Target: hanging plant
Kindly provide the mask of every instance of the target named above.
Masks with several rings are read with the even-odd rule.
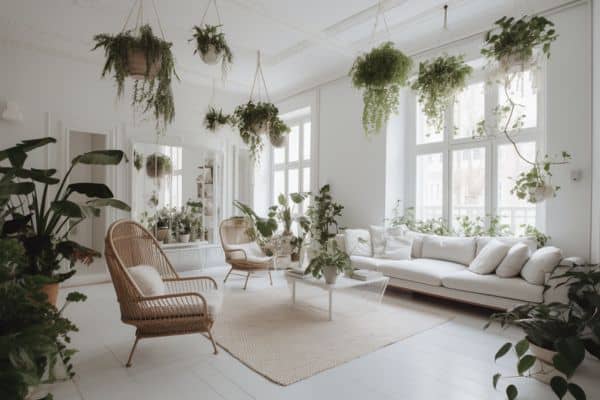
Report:
[[[400,88],[405,85],[412,63],[411,59],[394,47],[392,42],[387,42],[358,57],[351,68],[350,75],[355,88],[364,89],[363,96],[364,106],[362,118],[363,127],[367,136],[380,132],[384,124],[398,107],[398,99]]]
[[[117,96],[122,97],[124,90],[125,78],[129,76],[135,80],[133,90],[132,105],[140,109],[144,113],[151,110],[156,120],[158,130],[164,130],[168,124],[172,122],[175,112],[171,83],[173,76],[179,79],[174,68],[174,60],[171,50],[171,43],[157,37],[153,33],[150,25],[142,25],[139,29],[125,30],[116,35],[100,34],[94,36],[95,46],[92,50],[103,48],[105,52],[106,61],[102,71],[102,77],[112,73],[117,84]]]
[[[163,154],[159,153],[153,153],[147,157],[146,162],[146,172],[149,177],[154,178],[160,178],[164,176],[172,173],[172,163],[171,159],[167,156]]]
[[[284,147],[287,143],[287,134],[290,130],[288,126],[281,120],[277,118],[271,125],[269,131],[269,141],[273,147],[280,148]]]
[[[552,42],[556,40],[558,36],[554,28],[554,24],[545,18],[540,16],[529,17],[525,16],[517,20],[512,17],[505,16],[495,22],[495,25],[501,30],[497,33],[487,32],[485,36],[485,44],[481,51],[481,54],[498,63],[502,71],[506,72],[514,65],[518,65],[524,70],[537,62],[534,51],[540,47],[542,52],[548,59],[550,55],[550,46]]]
[[[194,54],[200,54],[201,59],[207,64],[213,65],[221,61],[222,72],[225,75],[233,61],[233,55],[225,39],[224,33],[220,31],[221,25],[213,25],[205,24],[203,28],[199,26],[194,26],[193,29],[194,30],[193,37],[190,41],[195,41],[196,47]]]
[[[223,113],[222,109],[217,109],[211,106],[204,119],[204,124],[207,129],[213,132],[217,131],[217,129],[226,124],[230,123],[231,116]]]
[[[524,199],[531,203],[537,203],[547,200],[556,196],[556,192],[560,189],[560,186],[553,186],[550,180],[552,175],[551,170],[552,165],[565,163],[572,158],[568,153],[563,151],[561,155],[563,162],[551,161],[548,156],[541,162],[533,163],[530,170],[519,174],[515,181],[514,187],[511,190],[511,194],[515,195],[520,199]]]
[[[473,69],[465,63],[463,56],[442,56],[430,61],[420,62],[418,76],[411,88],[418,92],[418,100],[422,105],[423,111],[429,124],[434,127],[437,134],[443,130],[445,113],[448,107],[454,99],[455,95],[466,87],[467,79]]]
[[[289,127],[278,117],[278,110],[276,106],[269,102],[253,102],[251,99],[248,103],[238,106],[234,113],[234,123],[239,130],[240,135],[242,139],[249,147],[251,155],[254,161],[258,161],[264,144],[261,137],[262,134],[268,134],[270,139],[272,136],[276,142],[290,131]]]
[[[143,154],[139,153],[136,151],[134,151],[134,166],[138,172],[141,169],[143,165],[143,161],[144,157]]]

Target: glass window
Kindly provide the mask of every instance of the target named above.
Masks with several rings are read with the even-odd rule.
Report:
[[[299,143],[300,137],[299,133],[300,127],[297,125],[293,125],[289,134],[289,145],[288,162],[295,162],[299,160],[299,152],[300,148]]]
[[[288,194],[293,193],[300,192],[299,181],[299,170],[295,168],[293,169],[289,169],[288,172]]]
[[[499,105],[503,106],[507,101],[506,89],[507,89],[511,99],[516,105],[514,113],[515,115],[511,120],[511,124],[517,120],[517,116],[524,116],[521,120],[522,124],[521,129],[537,127],[537,73],[527,71],[515,73],[511,75],[511,80],[508,90],[503,84],[499,86]],[[508,115],[502,115],[500,129],[504,129]],[[508,130],[512,130],[510,126]]]
[[[273,201],[276,205],[279,194],[285,194],[285,171],[281,170],[279,170],[274,172],[273,189]]]
[[[443,157],[442,153],[421,155],[417,156],[417,173],[416,219],[426,219],[442,217],[443,211]]]
[[[282,148],[274,148],[273,153],[273,160],[274,164],[283,164],[285,161],[285,147],[280,147]]]
[[[303,131],[303,136],[304,134],[303,141],[303,160],[309,160],[311,157],[311,124],[312,123],[308,122],[304,124]]]
[[[303,181],[302,192],[307,192],[311,191],[310,182],[310,167],[307,167],[303,168]]]
[[[453,130],[454,138],[469,138],[475,136],[476,133],[477,123],[485,119],[485,86],[483,82],[479,82],[468,86],[461,92],[457,95],[453,110],[453,118],[454,128]]]
[[[452,210],[451,214],[452,218],[452,223],[455,224],[457,217],[468,216],[473,217],[485,217],[485,179],[486,173],[485,152],[485,148],[469,148],[452,151]]]
[[[416,132],[417,138],[416,140],[417,144],[423,144],[434,143],[443,141],[444,137],[444,133],[440,132],[436,133],[434,127],[427,123],[427,120],[425,115],[422,111],[421,103],[417,100],[416,105],[417,103],[416,122]]]
[[[535,226],[536,222],[536,206],[530,203],[517,198],[515,195],[511,194],[511,190],[514,185],[514,181],[521,172],[527,171],[530,167],[525,161],[518,157],[512,144],[503,144],[498,146],[497,155],[498,179],[497,192],[498,196],[497,200],[498,204],[497,215],[500,219],[502,223],[510,226],[513,232],[520,234],[523,229],[520,225],[530,225]],[[519,151],[528,159],[535,159],[536,147],[534,142],[520,142],[518,145]]]

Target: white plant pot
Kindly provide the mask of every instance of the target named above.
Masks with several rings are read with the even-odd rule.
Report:
[[[281,148],[286,146],[287,142],[287,135],[283,135],[275,138],[271,136],[269,138],[271,145],[276,148]]]
[[[538,202],[542,202],[549,199],[554,197],[555,193],[554,187],[550,184],[546,183],[545,184],[534,189],[533,196],[537,203]]]
[[[536,365],[532,369],[532,376],[537,380],[544,383],[549,384],[551,379],[555,376],[561,376],[565,379],[565,376],[554,368],[553,363],[553,358],[558,352],[540,347],[529,341],[529,349],[532,355],[534,355],[537,359]]]
[[[179,241],[183,243],[188,243],[190,240],[190,234],[180,234],[179,237]]]
[[[323,275],[327,284],[335,284],[337,280],[338,274],[338,272],[337,267],[333,266],[323,266],[322,271]]]
[[[211,45],[208,46],[208,49],[206,53],[200,53],[201,57],[201,58],[206,64],[213,65],[217,63],[218,63],[219,59],[220,59],[221,53],[217,52],[215,46],[211,44]]]
[[[250,130],[256,134],[259,135],[266,134],[268,130],[268,125],[265,121],[264,123],[257,123],[252,126]]]

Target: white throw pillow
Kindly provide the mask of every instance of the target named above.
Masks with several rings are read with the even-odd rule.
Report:
[[[512,246],[502,261],[496,269],[496,275],[503,278],[508,278],[518,276],[529,257],[529,248],[527,244],[523,243],[517,243]]]
[[[373,225],[369,228],[372,245],[373,251],[373,257],[381,257],[384,255],[386,240],[386,229],[382,226],[375,226]]]
[[[389,235],[386,235],[385,246],[383,254],[381,258],[396,260],[410,260],[412,251],[412,243],[413,239],[409,237],[405,236],[399,231],[388,231]]]
[[[147,265],[138,265],[127,269],[129,274],[144,296],[157,296],[165,294],[165,285],[159,273],[153,266]]]
[[[497,240],[507,245],[512,246],[518,243],[522,243],[526,244],[529,249],[529,254],[531,254],[537,250],[537,240],[533,237],[497,237],[485,236],[481,236],[477,238],[477,247],[476,254],[478,254],[485,246],[488,243],[492,240]]]
[[[545,274],[552,271],[560,262],[562,258],[562,253],[560,249],[552,246],[548,246],[540,249],[533,253],[521,271],[521,275],[527,282],[538,285],[543,285],[545,281]]]
[[[465,265],[469,265],[475,257],[476,243],[475,238],[449,237],[429,235],[423,237],[422,254],[422,258],[429,258],[450,261]]]
[[[372,250],[370,234],[368,230],[362,229],[346,229],[344,233],[345,251],[349,255],[372,257]]]
[[[423,238],[428,235],[421,233],[408,230],[405,234],[406,237],[411,238],[413,242],[411,256],[413,258],[422,258]]]
[[[510,248],[509,246],[497,240],[491,240],[479,253],[471,263],[470,262],[469,269],[470,271],[478,274],[491,274],[506,256]]]

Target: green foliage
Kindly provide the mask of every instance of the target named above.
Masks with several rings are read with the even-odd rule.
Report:
[[[239,209],[251,223],[249,228],[248,235],[252,240],[257,240],[260,244],[264,245],[273,235],[277,231],[278,227],[277,221],[274,216],[270,212],[268,217],[261,217],[250,207],[239,201],[235,200],[233,203],[235,207]]]
[[[400,202],[398,202],[394,208],[394,215],[389,222],[390,226],[395,227],[405,226],[412,231],[427,234],[432,234],[442,236],[451,236],[455,234],[454,232],[447,222],[447,221],[442,218],[434,218],[426,220],[417,220],[415,214],[415,209],[412,207],[408,208],[402,213],[400,206]]]
[[[194,52],[194,54],[199,53],[202,55],[206,55],[209,51],[210,47],[213,46],[221,61],[222,71],[225,76],[226,73],[233,61],[233,54],[227,43],[224,33],[220,31],[221,25],[211,25],[205,24],[203,28],[198,26],[193,26],[193,38],[189,41],[195,41],[196,45]]]
[[[317,279],[321,277],[323,268],[327,266],[334,266],[340,272],[349,271],[351,268],[350,257],[344,251],[340,249],[335,239],[329,239],[321,248],[317,255],[311,259],[311,260],[305,271],[305,274],[310,274]]]
[[[485,44],[480,53],[489,58],[497,61],[506,69],[515,63],[527,63],[533,56],[534,48],[541,47],[543,54],[550,57],[550,44],[558,38],[552,22],[541,16],[523,17],[517,20],[514,18],[505,16],[496,21],[495,24],[500,31],[496,33],[492,31],[488,31],[485,36]]]
[[[160,153],[153,153],[147,157],[146,162],[146,172],[149,177],[154,178],[160,178],[164,176],[172,173],[172,163],[171,159],[167,155]]]
[[[398,106],[398,99],[400,88],[406,84],[407,78],[412,65],[412,60],[400,51],[395,49],[392,42],[387,42],[360,56],[356,59],[350,71],[353,85],[358,89],[363,89],[363,96],[364,106],[362,118],[363,127],[367,136],[378,133]]]
[[[307,211],[307,216],[310,220],[311,228],[311,237],[318,242],[321,248],[325,247],[330,239],[335,237],[338,230],[338,223],[337,219],[342,216],[343,207],[340,203],[334,202],[331,193],[330,186],[327,184],[320,189],[318,195],[313,196],[312,202]]]
[[[534,237],[537,242],[537,247],[540,248],[546,246],[551,239],[551,237],[538,230],[536,227],[529,225],[520,225],[524,230],[523,236],[530,237]]]
[[[555,197],[557,191],[561,188],[558,186],[552,186],[549,182],[552,175],[550,167],[558,162],[552,160],[546,155],[543,161],[534,163],[530,170],[520,173],[515,180],[515,183],[510,193],[515,195],[520,199],[524,199],[531,203],[537,203],[548,197]],[[562,159],[559,163],[567,163],[571,158],[570,154],[562,151]]]
[[[249,146],[251,156],[254,161],[258,161],[264,144],[261,138],[261,133],[267,133],[270,138],[278,138],[287,134],[290,130],[288,126],[278,117],[279,112],[276,106],[269,102],[253,102],[251,99],[248,103],[238,106],[233,115],[232,124],[238,128],[241,137],[245,144]]]
[[[214,132],[221,126],[225,125],[230,123],[231,116],[223,113],[222,109],[217,109],[211,106],[205,116],[204,121],[205,128],[213,132]]]
[[[197,238],[202,230],[202,217],[201,213],[202,207],[202,202],[194,202],[189,199],[185,206],[181,207],[180,211],[176,211],[172,217],[172,225],[179,234],[190,234]]]
[[[144,155],[135,151],[134,152],[134,166],[138,172],[140,170],[143,166]]]
[[[293,205],[297,205],[303,202],[306,197],[306,194],[296,193],[291,193],[289,199],[283,194],[279,194],[277,204],[269,207],[269,217],[275,217],[283,226],[283,235],[291,235],[292,233],[291,229],[294,218],[293,213],[294,215]],[[291,206],[289,200],[291,200],[293,204]]]
[[[470,218],[469,216],[457,217],[458,224],[461,235],[467,237],[474,237],[483,236],[500,237],[513,235],[509,225],[503,224],[498,216],[491,216],[487,215],[485,219],[481,217]],[[487,218],[487,224],[485,223]]]
[[[431,61],[425,61],[420,63],[418,77],[411,87],[414,90],[418,92],[418,100],[422,105],[423,111],[427,118],[428,123],[432,125],[437,133],[443,131],[445,113],[448,107],[452,102],[456,94],[465,88],[468,76],[472,73],[472,68],[464,63],[464,56],[440,56]]]
[[[168,124],[172,122],[175,112],[171,82],[174,75],[178,79],[174,66],[174,60],[171,50],[172,44],[159,38],[154,35],[149,25],[143,25],[137,31],[127,30],[116,35],[100,34],[94,36],[95,45],[93,49],[104,48],[106,60],[102,73],[102,77],[112,73],[117,85],[117,97],[123,96],[125,79],[132,72],[129,63],[129,57],[132,52],[142,52],[146,61],[146,70],[143,79],[135,81],[132,99],[132,106],[141,108],[143,114],[151,110],[157,122],[157,128],[164,130]],[[153,66],[159,66],[155,76],[152,72]]]

